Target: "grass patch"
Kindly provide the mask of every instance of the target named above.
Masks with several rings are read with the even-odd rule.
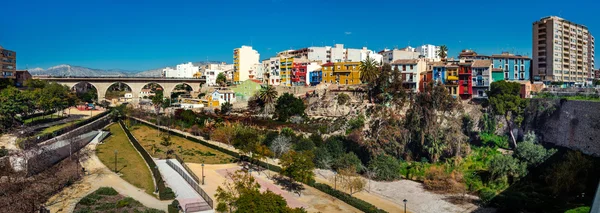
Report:
[[[96,150],[96,153],[98,157],[109,169],[114,171],[115,167],[115,150],[117,150],[117,171],[123,175],[120,177],[137,187],[144,189],[148,194],[153,195],[154,188],[154,184],[151,173],[141,156],[137,152],[133,146],[132,146],[124,132],[118,124],[111,124],[108,129],[110,130],[111,136],[105,140],[103,144],[99,144]]]
[[[185,162],[195,163],[218,164],[224,164],[233,162],[234,158],[224,153],[178,136],[171,135],[170,138],[169,143],[165,143],[163,137],[168,135],[163,132],[159,137],[158,130],[147,125],[143,124],[137,124],[130,128],[132,134],[137,138],[140,143],[149,153],[153,157],[164,159],[167,157],[168,150],[173,150],[174,153],[182,157]]]
[[[84,119],[80,119],[78,120],[77,120],[69,122],[62,124],[52,126],[48,127],[41,131],[37,134],[35,135],[39,135],[48,134],[63,128],[68,126],[73,125],[81,121],[86,120]]]
[[[139,212],[164,213],[164,211],[159,210],[143,206],[140,202],[130,197],[125,197],[117,193],[113,188],[109,187],[102,187],[89,195],[81,199],[75,208],[74,212],[79,213],[111,212]]]

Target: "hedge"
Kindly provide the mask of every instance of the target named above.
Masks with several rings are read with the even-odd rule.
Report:
[[[42,112],[30,114],[25,116],[21,116],[20,119],[22,121],[24,121],[31,118],[35,117],[48,115],[52,114],[56,112],[55,110],[50,110],[46,112]]]
[[[155,181],[155,185],[158,189],[159,193],[159,200],[169,200],[174,198],[174,194],[171,189],[166,187],[163,180],[158,168],[152,158],[149,154],[141,145],[137,140],[130,132],[123,123],[121,119],[118,121],[121,126],[126,134],[128,138],[134,146],[136,150],[140,153],[147,164],[149,166]]]
[[[45,118],[44,118],[33,121],[26,124],[24,125],[29,127],[31,126],[34,126],[40,124],[48,123],[57,121],[62,120],[68,118],[65,116],[56,116],[58,117],[49,118],[51,117]]]
[[[369,213],[386,213],[386,211],[379,209],[373,205],[369,203],[344,192],[337,190],[328,185],[320,183],[316,183],[313,181],[308,183],[304,181],[304,184],[308,185],[317,189],[325,193],[335,197],[352,206],[364,212]],[[168,130],[171,134],[179,136],[217,150],[230,155],[234,157],[238,158],[243,161],[247,161],[251,160],[250,157],[238,153],[196,138],[197,137],[189,137],[186,135],[170,130]],[[255,164],[257,162],[262,167],[278,173],[281,172],[281,167],[268,163],[262,161],[254,160]],[[155,128],[159,128],[154,124],[149,125]],[[143,120],[136,118],[132,118],[138,120]],[[166,129],[160,128],[164,130]]]

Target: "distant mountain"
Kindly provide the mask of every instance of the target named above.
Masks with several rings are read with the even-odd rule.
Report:
[[[162,74],[162,70],[167,67],[154,69],[143,71],[134,71],[118,69],[110,69],[106,70],[90,68],[85,67],[62,64],[47,69],[39,68],[28,69],[32,75],[40,75],[63,76],[102,76],[106,77],[117,76],[126,76],[149,77],[160,77]],[[194,65],[198,66],[207,65],[205,64],[223,63],[218,61],[208,61],[204,62],[193,62]],[[174,68],[176,66],[169,66]]]

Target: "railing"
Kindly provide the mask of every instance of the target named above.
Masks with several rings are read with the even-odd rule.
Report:
[[[196,174],[192,172],[192,171],[184,162],[178,155],[174,154],[176,159],[192,177],[195,181],[197,183],[201,183],[200,180]]]
[[[211,210],[213,207],[213,202],[211,198],[206,193],[203,189],[199,187],[198,183],[196,182],[179,167],[172,163],[170,159],[167,159],[167,164],[181,175],[196,192],[207,202]]]
[[[137,140],[130,132],[123,123],[122,120],[119,120],[119,123],[126,134],[131,143],[133,144],[135,148],[142,156],[146,162],[148,166],[149,166],[155,181],[155,186],[157,187],[159,194],[159,199],[164,200],[162,199],[167,199],[161,196],[165,195],[165,193],[166,187],[163,180],[158,168],[156,164],[153,160],[151,156],[149,154],[141,145]]]

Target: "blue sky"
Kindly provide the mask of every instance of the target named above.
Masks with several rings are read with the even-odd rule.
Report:
[[[113,0],[101,1],[94,0],[76,1],[46,0],[40,1],[19,0],[2,2],[3,21],[0,33],[0,45],[17,52],[19,69],[39,67],[46,68],[60,64],[69,64],[104,69],[146,70],[191,61],[217,60],[231,63],[233,49],[242,45],[251,45],[265,58],[285,49],[344,43],[347,47],[358,48],[366,45],[371,49],[378,51],[384,48],[415,46],[426,43],[449,46],[451,56],[456,56],[461,49],[469,48],[483,54],[490,54],[508,50],[520,54],[531,55],[531,27],[533,22],[545,16],[558,15],[573,22],[587,25],[593,34],[600,39],[600,19],[598,15],[599,2],[592,0],[571,0],[567,2],[554,0],[454,1],[408,1],[304,0],[300,1],[272,0],[259,1],[241,0],[154,1]]]

